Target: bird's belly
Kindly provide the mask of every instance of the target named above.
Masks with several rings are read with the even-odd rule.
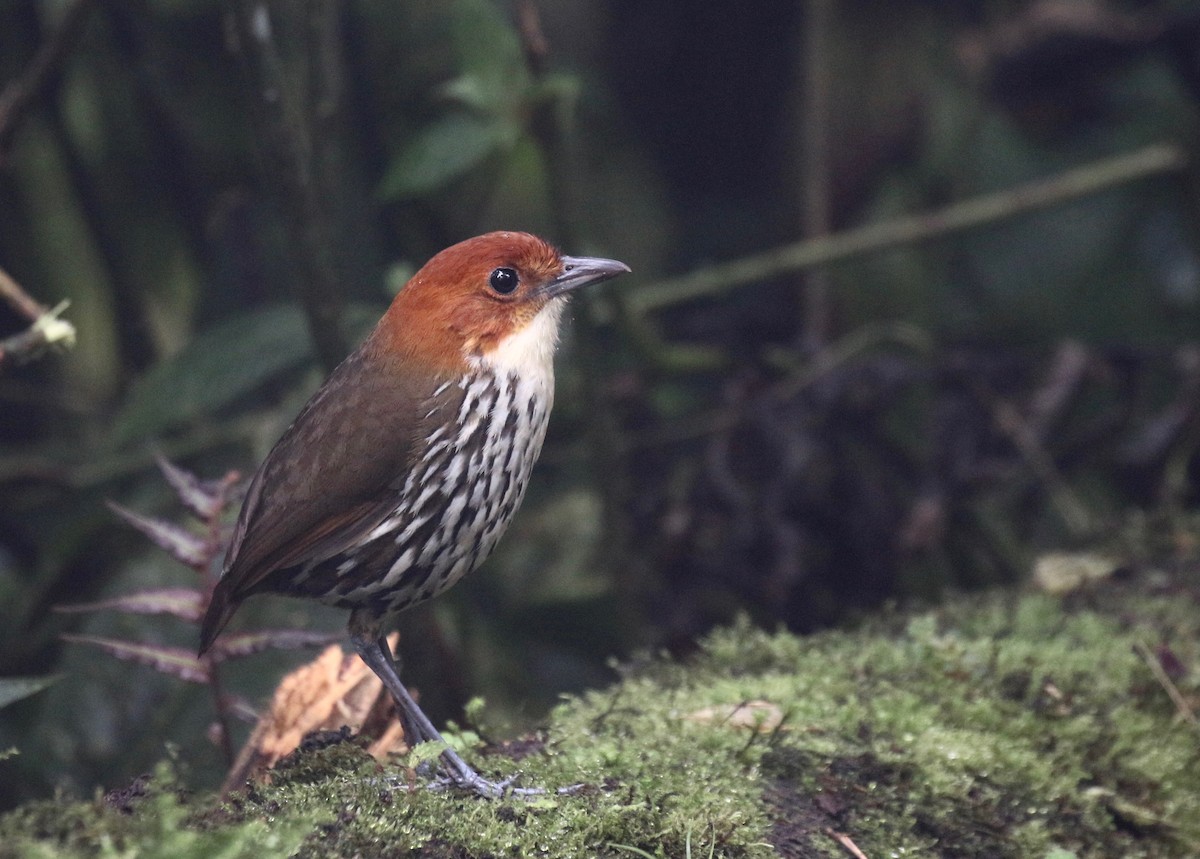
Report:
[[[325,593],[312,595],[323,602],[346,608],[370,607],[381,614],[395,613],[441,593],[485,560],[508,527],[523,498],[532,468],[543,442],[550,405],[544,386],[514,377],[489,375],[464,378],[464,399],[454,420],[430,433],[422,453],[398,494],[396,508],[352,549],[316,564],[305,578],[326,581]]]

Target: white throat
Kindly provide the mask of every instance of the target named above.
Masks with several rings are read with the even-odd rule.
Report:
[[[532,381],[542,379],[552,393],[553,387],[553,356],[558,342],[559,322],[565,301],[559,297],[547,303],[527,326],[500,341],[496,348],[477,359],[482,367],[503,375],[511,375]]]

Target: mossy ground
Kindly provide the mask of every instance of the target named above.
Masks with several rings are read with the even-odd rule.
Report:
[[[1008,593],[961,599],[932,612],[880,616],[855,629],[802,638],[753,630],[747,623],[714,633],[685,664],[652,658],[630,669],[615,687],[566,701],[553,712],[543,741],[471,752],[476,763],[490,776],[520,773],[520,784],[585,785],[576,795],[484,801],[452,792],[406,791],[404,775],[393,781],[352,741],[300,752],[277,771],[273,782],[219,804],[214,798],[180,795],[182,780],[164,764],[144,795],[86,802],[47,801],[22,808],[0,820],[0,855],[39,856],[687,857],[850,856],[834,837],[842,832],[867,856],[1085,857],[1200,856],[1200,728],[1181,717],[1139,652],[1162,647],[1191,672],[1176,678],[1180,691],[1194,701],[1200,688],[1200,614],[1194,592],[1179,588],[1148,596],[1145,584],[1105,584],[1067,598]],[[751,700],[764,715],[761,725],[740,724],[719,714]]]

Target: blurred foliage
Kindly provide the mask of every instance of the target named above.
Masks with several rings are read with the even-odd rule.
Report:
[[[810,630],[889,600],[1021,579],[1040,546],[1089,542],[1132,505],[1174,520],[1198,501],[1200,281],[1194,169],[1170,172],[976,229],[826,265],[834,331],[828,343],[806,336],[805,272],[777,271],[733,292],[632,314],[624,300],[659,279],[801,239],[805,123],[820,115],[830,146],[828,221],[838,230],[931,210],[1165,140],[1197,155],[1197,3],[988,2],[974,4],[840,3],[827,33],[829,100],[813,106],[804,57],[806,4],[761,0],[731,9],[702,1],[582,0],[541,5],[538,33],[523,1],[445,0],[266,3],[259,31],[236,26],[256,4],[91,2],[82,29],[20,115],[0,110],[0,265],[45,305],[70,297],[76,349],[0,373],[0,677],[65,676],[63,682],[3,710],[0,747],[19,746],[0,783],[0,805],[66,785],[127,782],[175,738],[214,783],[220,756],[202,741],[209,710],[202,693],[62,644],[62,631],[190,649],[192,638],[158,617],[51,615],[52,605],[97,601],[186,581],[107,511],[103,499],[171,518],[173,497],[152,466],[160,450],[203,477],[253,469],[320,379],[313,334],[331,319],[356,339],[408,273],[444,245],[491,228],[533,229],[577,252],[604,252],[633,266],[630,282],[579,302],[560,362],[560,392],[550,440],[522,514],[486,569],[401,624],[407,673],[432,715],[455,714],[472,691],[520,724],[558,696],[606,679],[605,657],[644,643],[688,648],[701,631],[745,608],[759,621]],[[23,81],[75,1],[17,0],[0,5],[0,83]],[[241,623],[339,628],[339,615],[277,599],[251,605]],[[249,700],[265,699],[285,662],[266,655],[229,672],[228,684]],[[308,114],[269,129],[260,115],[272,92]],[[314,294],[309,258],[330,266],[337,295]],[[0,339],[28,323],[0,304]],[[292,205],[288,181],[316,197],[312,212]],[[255,56],[258,31],[278,52]],[[305,169],[288,175],[284,148]]]
[[[48,677],[8,677],[0,678],[0,708],[7,706],[41,691],[60,679],[57,675]]]

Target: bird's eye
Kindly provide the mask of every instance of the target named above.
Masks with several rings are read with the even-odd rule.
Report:
[[[511,268],[503,267],[494,270],[490,275],[489,282],[492,289],[496,292],[502,295],[509,295],[516,289],[519,283],[519,278],[516,271]]]

